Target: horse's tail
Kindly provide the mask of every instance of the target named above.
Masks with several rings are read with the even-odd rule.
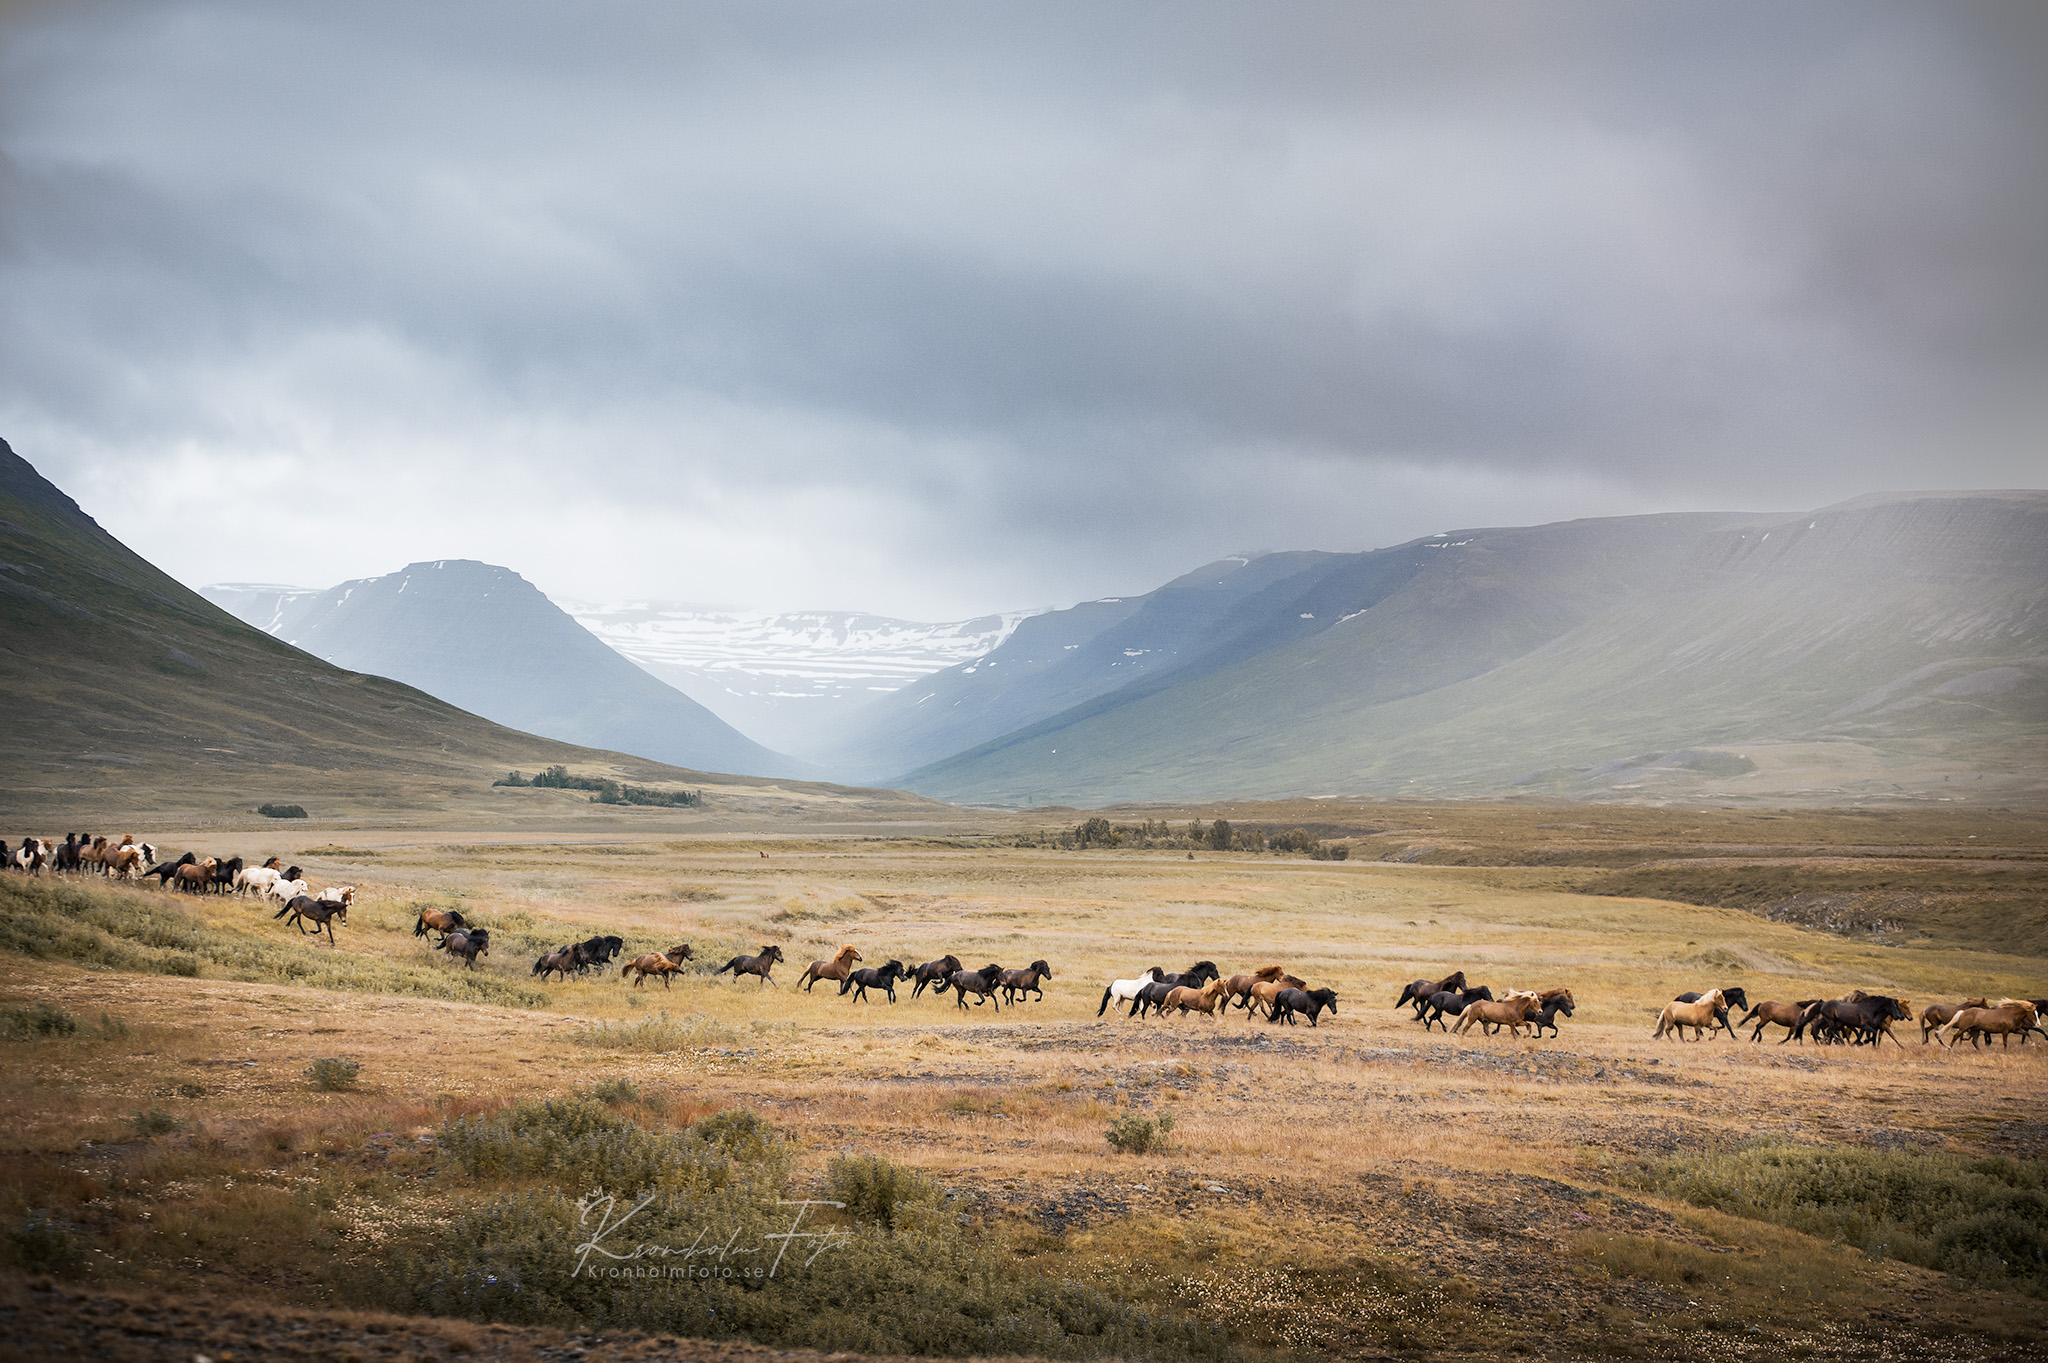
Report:
[[[273,917],[273,922],[277,919],[283,918],[290,909],[288,900]]]
[[[840,997],[846,995],[852,988],[853,983],[850,973],[847,978],[841,981],[841,986],[839,992]]]
[[[720,967],[712,972],[713,977],[724,974],[730,971],[734,972],[736,979],[737,973],[736,968],[739,958],[734,958],[725,965]]]
[[[416,920],[415,929],[413,935],[417,938],[426,936],[427,928],[424,917],[423,911]]]
[[[1103,994],[1101,1004],[1098,1009],[1098,1017],[1103,1016],[1112,997],[1114,990],[1114,985],[1106,987]]]

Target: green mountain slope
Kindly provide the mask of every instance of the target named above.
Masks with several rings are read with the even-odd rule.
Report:
[[[902,783],[940,798],[1073,803],[1310,793],[1681,797],[1711,794],[1779,799],[2002,798],[2043,794],[2048,766],[2048,492],[1873,497],[1799,517],[1641,518],[1448,536],[1433,565],[1369,610],[1315,635],[1150,695],[1110,695],[911,774]]]
[[[357,810],[445,809],[452,798],[473,798],[496,774],[562,763],[631,779],[890,801],[913,797],[719,776],[540,738],[491,723],[400,683],[337,668],[244,624],[170,578],[116,540],[0,440],[0,692],[8,699],[0,731],[0,814],[39,818],[86,810],[232,817],[270,800]]]

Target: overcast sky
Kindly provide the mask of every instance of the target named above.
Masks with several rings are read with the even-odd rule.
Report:
[[[439,557],[506,563],[556,596],[867,609],[934,620],[1144,590],[1203,561],[1247,548],[1369,548],[1453,527],[1685,508],[1799,509],[1878,489],[2048,483],[2047,5],[1841,3],[1119,4],[604,3],[11,3],[0,16],[0,434],[118,535],[183,580],[326,584]]]

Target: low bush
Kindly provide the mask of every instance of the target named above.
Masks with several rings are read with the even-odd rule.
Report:
[[[0,1040],[26,1040],[72,1036],[80,1030],[77,1020],[66,1010],[46,1002],[39,1002],[32,1007],[0,1009]]]
[[[361,1072],[361,1063],[341,1058],[326,1057],[313,1060],[302,1072],[316,1090],[328,1092],[348,1091],[355,1087]]]
[[[1874,1257],[1887,1257],[2040,1296],[2048,1296],[2048,1161],[1966,1156],[1947,1153],[1804,1146],[1768,1140],[1736,1150],[1649,1160],[1626,1173],[1624,1181],[1727,1213],[1767,1221],[1856,1246]]]
[[[136,1113],[129,1121],[139,1136],[148,1137],[169,1134],[178,1130],[182,1124],[177,1117],[158,1108],[153,1108]]]
[[[84,1266],[86,1259],[86,1243],[70,1228],[55,1220],[46,1211],[32,1210],[19,1220],[7,1225],[4,1243],[8,1256],[15,1268],[32,1273],[44,1273],[68,1276],[78,1273]]]
[[[1122,1153],[1143,1154],[1165,1149],[1175,1124],[1174,1115],[1168,1111],[1151,1118],[1133,1112],[1114,1119],[1105,1131],[1105,1139],[1112,1148]]]
[[[938,1209],[946,1197],[940,1186],[926,1174],[874,1155],[837,1156],[828,1163],[826,1176],[830,1199],[840,1203],[849,1217],[895,1230],[900,1221],[908,1223],[912,1210],[928,1212]]]
[[[1110,1357],[1200,1363],[1233,1357],[1227,1337],[1175,1313],[1141,1308],[1102,1290],[1047,1278],[1008,1254],[1003,1243],[941,1212],[918,1177],[879,1163],[842,1164],[836,1185],[865,1199],[866,1216],[847,1223],[813,1200],[784,1193],[790,1152],[767,1124],[747,1111],[723,1111],[680,1131],[648,1131],[588,1097],[531,1103],[444,1126],[441,1141],[451,1166],[437,1182],[437,1211],[353,1263],[345,1287],[359,1303],[392,1310],[588,1330],[629,1329],[835,1351],[956,1356],[1022,1354],[1048,1358]],[[535,1182],[491,1197],[488,1185],[522,1173]],[[486,1196],[465,1202],[464,1174]],[[872,1214],[886,1201],[887,1223]]]
[[[266,803],[259,806],[256,812],[263,817],[275,819],[304,819],[309,817],[306,810],[297,804]]]

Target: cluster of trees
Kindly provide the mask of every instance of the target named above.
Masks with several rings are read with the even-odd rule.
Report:
[[[1349,847],[1342,843],[1325,843],[1301,827],[1276,831],[1258,825],[1235,825],[1222,818],[1205,825],[1198,819],[1178,827],[1159,819],[1118,825],[1099,815],[1066,830],[1040,830],[1018,836],[1016,846],[1084,850],[1092,848],[1172,849],[1253,852],[1303,853],[1317,860],[1347,860]]]
[[[515,769],[505,778],[492,782],[495,786],[546,788],[591,791],[591,803],[666,807],[696,807],[702,804],[702,791],[669,791],[621,783],[610,778],[576,776],[569,774],[565,766],[555,765],[529,779]]]

